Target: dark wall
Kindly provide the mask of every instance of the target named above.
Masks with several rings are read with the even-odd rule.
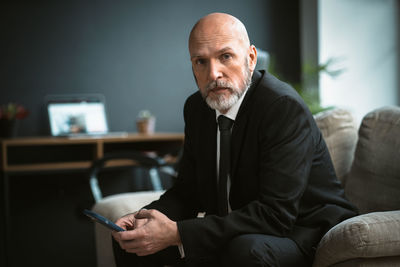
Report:
[[[298,12],[298,1],[249,0],[251,1],[231,0],[218,1],[212,0],[198,1],[192,0],[158,1],[154,0],[138,1],[11,1],[1,4],[0,12],[1,16],[0,104],[12,101],[24,104],[31,112],[28,118],[20,122],[18,136],[47,135],[47,123],[43,100],[47,94],[101,93],[106,97],[108,114],[111,131],[137,131],[134,125],[135,117],[141,109],[149,109],[157,116],[157,131],[183,131],[182,109],[186,97],[197,89],[192,76],[187,47],[187,39],[192,26],[201,17],[208,13],[217,11],[229,13],[239,18],[246,25],[252,42],[258,47],[271,52],[281,77],[294,81],[299,81],[300,71]]]
[[[397,62],[400,62],[400,33],[398,30],[397,33],[397,55],[398,59]],[[400,76],[397,76],[397,102],[400,106]],[[399,2],[395,2],[397,3],[397,24],[399,28],[400,26],[400,4]]]
[[[298,1],[254,0],[170,0],[166,1],[144,0],[119,1],[115,0],[11,1],[0,3],[0,104],[12,101],[25,105],[32,113],[19,124],[18,136],[47,135],[47,123],[43,100],[47,94],[102,93],[106,98],[111,131],[136,131],[134,124],[137,113],[142,109],[150,109],[157,117],[157,131],[183,131],[182,109],[185,99],[197,89],[192,76],[187,46],[187,39],[192,26],[201,17],[211,12],[227,12],[239,18],[247,27],[252,43],[270,53],[274,59],[276,72],[280,73],[281,77],[295,82],[299,80],[300,73]],[[84,173],[49,173],[45,174],[13,176],[9,185],[9,195],[12,238],[7,245],[7,258],[11,266],[95,266],[93,226],[90,221],[77,215],[90,194]],[[0,266],[5,260],[3,249],[0,245]],[[30,237],[26,239],[26,229],[34,229]],[[27,244],[28,249],[21,250],[21,244]],[[27,228],[26,217],[29,223]]]

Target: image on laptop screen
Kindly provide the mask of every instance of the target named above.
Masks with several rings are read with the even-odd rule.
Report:
[[[105,107],[103,99],[96,97],[77,97],[75,98],[70,98],[49,100],[47,106],[51,134],[54,136],[62,136],[78,134],[104,134],[108,132],[108,127],[107,123]]]

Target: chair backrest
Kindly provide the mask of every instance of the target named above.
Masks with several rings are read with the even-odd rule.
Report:
[[[328,110],[317,114],[315,116],[316,122],[321,131],[328,148],[338,178],[343,184],[345,175],[349,172],[351,165],[357,140],[357,129],[355,121],[351,113],[347,110],[335,108],[337,109]]]
[[[270,57],[268,52],[259,48],[257,48],[257,63],[255,69],[256,70],[263,70],[268,71],[270,63]]]
[[[360,213],[366,213],[376,211],[396,210],[400,209],[400,107],[393,106],[377,109],[369,113],[363,118],[359,131],[359,136],[354,159],[351,169],[346,178],[345,192],[350,201],[356,205],[359,209]]]
[[[96,203],[100,201],[103,197],[103,193],[99,186],[98,175],[107,165],[107,163],[114,161],[114,165],[120,163],[123,165],[127,164],[126,160],[128,160],[135,165],[148,170],[151,184],[153,190],[158,191],[163,190],[161,182],[158,171],[159,168],[166,165],[163,159],[157,157],[153,157],[137,152],[119,152],[117,153],[110,153],[99,159],[93,161],[88,173],[90,187],[92,192],[93,197]]]

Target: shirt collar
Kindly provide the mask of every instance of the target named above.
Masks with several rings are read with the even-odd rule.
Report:
[[[219,115],[223,115],[234,121],[235,121],[237,115],[240,107],[246,94],[248,90],[247,88],[246,90],[237,102],[230,108],[226,114],[222,114],[220,111],[216,110],[216,118],[217,120]]]

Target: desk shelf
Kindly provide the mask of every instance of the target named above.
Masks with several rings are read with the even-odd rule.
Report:
[[[7,172],[28,172],[43,171],[58,170],[79,169],[84,169],[89,168],[91,163],[90,161],[85,161],[87,162],[62,162],[58,163],[26,164],[17,164],[9,166],[7,166]]]
[[[100,158],[106,153],[120,151],[158,151],[161,153],[173,150],[173,148],[181,147],[184,137],[182,133],[158,133],[149,135],[139,134],[130,134],[126,136],[116,137],[92,137],[72,138],[38,137],[3,139],[0,140],[1,146],[1,170],[4,172],[17,172],[72,169],[83,169],[88,168],[93,160]]]

